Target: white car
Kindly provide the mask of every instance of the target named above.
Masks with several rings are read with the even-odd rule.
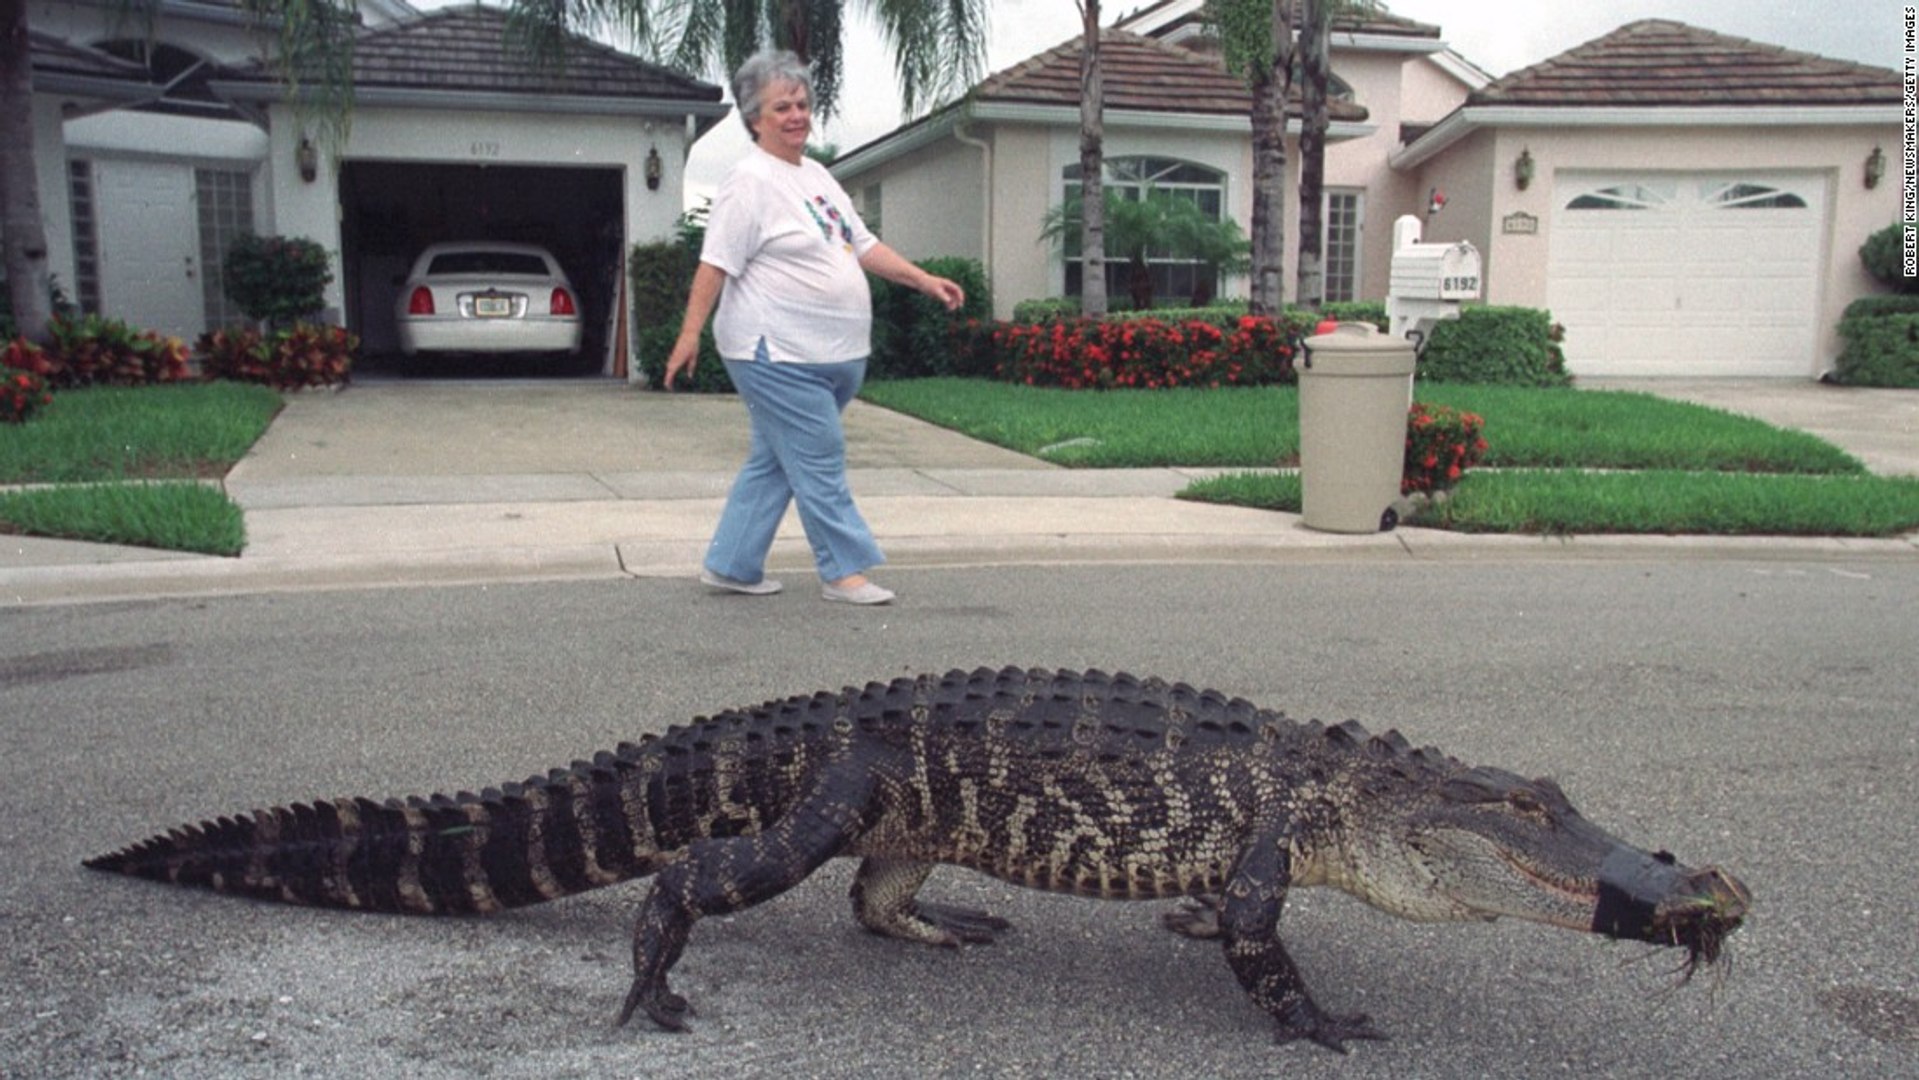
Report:
[[[581,343],[582,323],[578,296],[557,260],[541,246],[513,243],[461,242],[429,245],[416,260],[398,296],[395,310],[401,349],[408,357],[423,353],[578,353]]]

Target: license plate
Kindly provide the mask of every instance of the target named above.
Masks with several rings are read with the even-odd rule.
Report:
[[[477,296],[474,300],[474,311],[476,316],[483,317],[505,317],[511,315],[512,305],[510,298],[506,297],[484,296]]]

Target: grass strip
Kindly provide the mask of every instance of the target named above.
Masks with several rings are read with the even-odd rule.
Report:
[[[65,483],[136,479],[220,476],[259,439],[282,404],[279,394],[265,387],[223,381],[146,387],[96,387],[56,391],[53,403],[28,423],[0,425],[0,484]]]
[[[1039,388],[975,379],[938,378],[868,383],[862,395],[871,402],[1057,464],[1074,467],[1264,467],[1296,464],[1298,451],[1298,393],[1293,387],[1093,392]],[[1527,468],[1652,469],[1864,475],[1864,465],[1822,439],[1720,410],[1636,392],[1419,384],[1419,399],[1474,411],[1486,418],[1487,466]]]
[[[42,536],[228,556],[238,555],[246,544],[242,510],[215,487],[187,481],[159,481],[155,482],[72,485],[0,492],[0,528]]]
[[[1445,502],[1428,507],[1414,524],[1465,532],[1552,534],[1652,534],[1889,537],[1919,529],[1919,477],[1799,476],[1653,471],[1622,473],[1549,470],[1472,473]],[[1181,498],[1292,512],[1301,511],[1301,480],[1294,474],[1230,474],[1192,484]]]

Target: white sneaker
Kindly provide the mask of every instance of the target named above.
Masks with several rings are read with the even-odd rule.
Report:
[[[727,577],[703,568],[698,576],[701,583],[712,588],[748,595],[770,595],[780,592],[784,586],[778,580],[766,578],[750,583]]]
[[[860,605],[878,605],[890,603],[897,596],[894,592],[868,581],[856,586],[840,586],[828,583],[822,585],[822,598],[827,601]]]

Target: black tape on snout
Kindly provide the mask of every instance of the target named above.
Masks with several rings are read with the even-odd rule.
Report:
[[[1616,938],[1645,941],[1652,940],[1654,922],[1659,904],[1673,895],[1682,880],[1670,857],[1661,858],[1630,847],[1619,846],[1603,861],[1599,877],[1599,896],[1591,928],[1595,932]]]

